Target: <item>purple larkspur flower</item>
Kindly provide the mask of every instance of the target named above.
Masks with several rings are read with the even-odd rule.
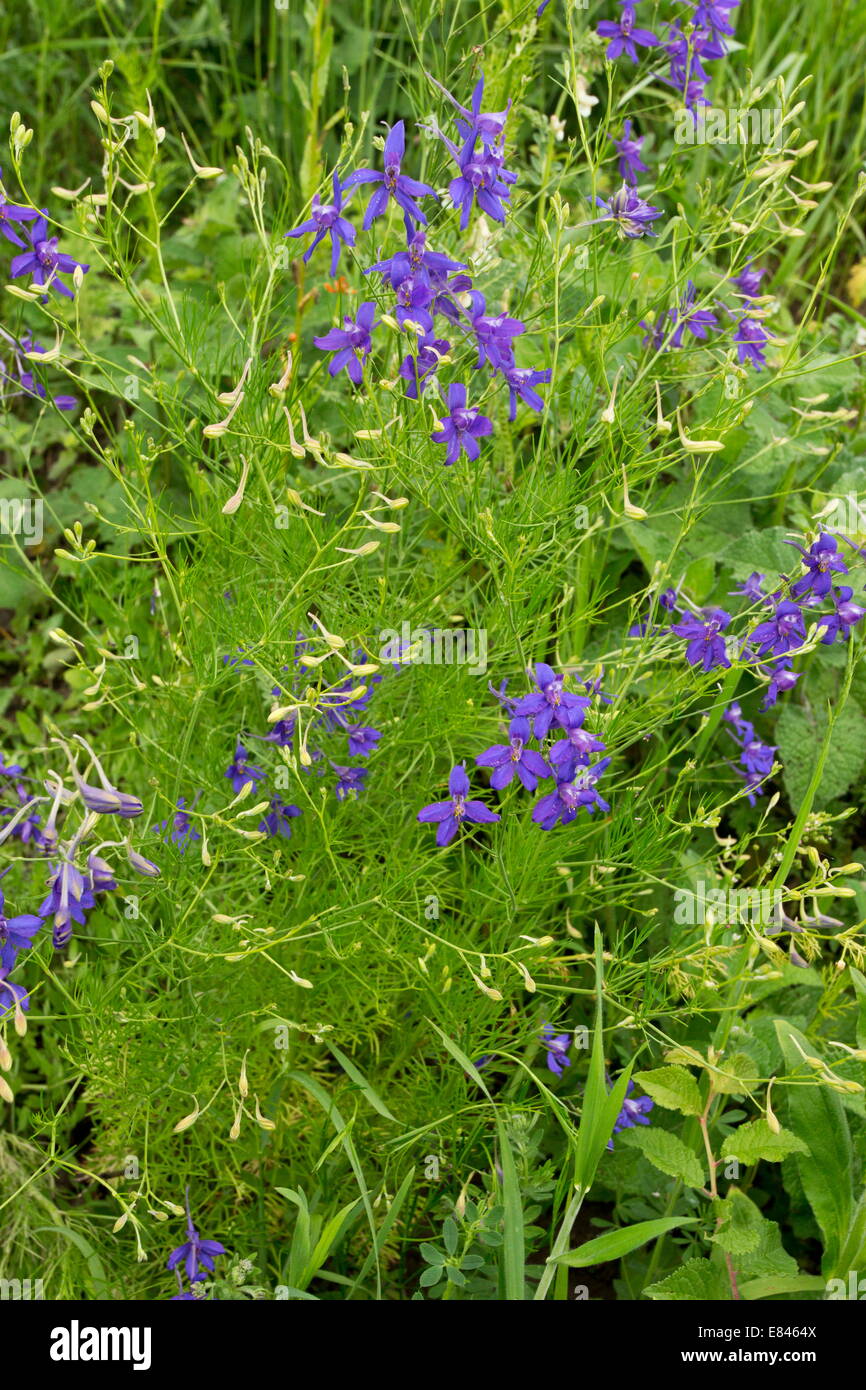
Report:
[[[493,769],[489,785],[496,790],[503,790],[517,776],[526,790],[535,791],[539,780],[552,777],[551,771],[541,754],[527,746],[530,735],[529,721],[524,717],[515,717],[509,725],[509,743],[505,745],[493,745],[476,757],[476,764],[481,767]]]
[[[433,318],[430,308],[436,295],[425,278],[410,275],[397,285],[395,290],[396,300],[395,316],[401,327],[408,323],[417,325],[428,333],[433,330]]]
[[[606,751],[606,745],[583,728],[581,723],[566,728],[565,736],[554,743],[549,752],[549,759],[558,780],[570,781],[574,778],[578,768],[588,766],[594,753]],[[584,715],[581,711],[581,722]]]
[[[303,814],[301,809],[293,804],[283,802],[276,794],[270,801],[268,811],[256,828],[260,831],[270,836],[280,836],[284,838],[291,838],[291,829],[290,820]]]
[[[670,632],[687,640],[686,659],[691,666],[700,666],[706,672],[716,667],[730,668],[730,662],[727,656],[724,639],[721,634],[730,623],[730,615],[722,609],[708,609],[699,617],[693,614],[685,614],[678,623],[671,626]]]
[[[170,1272],[183,1263],[190,1284],[205,1280],[208,1274],[215,1271],[214,1261],[217,1256],[227,1253],[224,1247],[217,1241],[202,1239],[192,1223],[187,1190],[187,1222],[186,1241],[174,1249],[169,1256],[166,1267]]]
[[[329,375],[336,376],[344,367],[350,379],[355,385],[360,385],[363,379],[363,364],[372,349],[371,335],[378,322],[374,317],[376,308],[375,301],[365,301],[360,305],[355,320],[346,314],[343,320],[343,328],[333,328],[326,334],[313,340],[318,349],[336,353],[328,367]]]
[[[639,60],[636,45],[647,48],[659,45],[659,40],[654,33],[636,26],[636,0],[620,0],[622,11],[619,21],[603,20],[599,22],[597,32],[599,36],[610,40],[606,50],[606,57],[613,62],[625,52],[634,64]]]
[[[125,818],[131,818],[142,813],[143,805],[139,799],[120,792],[109,785],[98,786],[84,782],[81,778],[76,778],[77,788],[88,810],[101,814],[115,814]]]
[[[677,307],[669,310],[669,316],[677,326],[670,339],[670,347],[679,349],[682,345],[683,334],[686,327],[695,339],[706,340],[709,330],[718,327],[718,317],[709,310],[694,308],[697,292],[692,281],[688,281],[686,290]]]
[[[741,762],[745,770],[751,778],[762,780],[772,771],[776,747],[764,744],[761,740],[754,739],[743,746]]]
[[[762,705],[762,709],[766,710],[773,707],[776,703],[780,694],[784,694],[793,689],[800,677],[800,673],[794,672],[787,660],[783,660],[770,667],[770,681]]]
[[[464,823],[477,824],[499,822],[500,816],[490,810],[482,801],[469,799],[470,785],[463,763],[452,767],[448,785],[450,796],[448,800],[431,803],[418,812],[417,818],[420,823],[433,823],[437,825],[436,842],[440,847],[449,844]]]
[[[556,1034],[552,1025],[545,1022],[540,1040],[547,1053],[546,1062],[549,1070],[558,1077],[562,1075],[565,1069],[571,1065],[571,1060],[568,1054],[572,1041],[570,1033]]]
[[[467,313],[472,331],[475,336],[479,353],[476,367],[480,369],[487,361],[494,370],[513,366],[513,339],[525,332],[525,324],[503,312],[496,314],[488,314],[485,296],[476,290],[469,293],[470,304]]]
[[[348,749],[350,757],[368,757],[375,749],[382,736],[381,732],[372,727],[366,726],[350,726],[348,730]]]
[[[265,771],[257,765],[251,764],[247,761],[249,754],[247,750],[239,741],[235,750],[234,759],[223,775],[229,779],[234,792],[238,795],[247,783],[251,783],[253,787],[266,776]]]
[[[607,813],[611,808],[597,790],[596,784],[611,760],[606,757],[593,767],[582,770],[577,777],[558,781],[554,791],[541,799],[533,809],[532,820],[546,831],[553,829],[560,821],[564,826],[574,820],[580,810],[585,809],[591,816],[597,808]]]
[[[751,259],[749,259],[738,277],[730,277],[732,282],[746,298],[755,298],[761,294],[761,279],[768,272],[764,269],[757,269],[753,268]]]
[[[113,785],[107,776],[96,753],[80,735],[75,735],[76,739],[85,749],[89,755],[94,769],[99,779],[100,785],[86,783],[70,760],[73,777],[78,791],[88,810],[101,814],[113,814],[125,819],[135,818],[143,813],[143,804],[140,798],[121,791]]]
[[[70,862],[64,861],[56,866],[49,866],[52,871],[48,879],[49,893],[38,909],[38,914],[44,918],[51,917],[53,921],[53,944],[56,949],[62,948],[71,938],[73,921],[81,926],[86,925],[85,912],[95,907],[95,898],[83,874]]]
[[[95,853],[91,853],[88,857],[88,867],[87,884],[92,894],[115,891],[118,887],[112,866],[102,857]]]
[[[663,215],[661,211],[638,196],[638,194],[624,182],[620,189],[612,195],[608,201],[598,197],[594,198],[596,205],[604,209],[605,215],[597,221],[614,221],[621,239],[637,239],[646,235],[651,236],[657,235],[650,224]]]
[[[402,286],[404,299],[408,296],[423,306],[420,311],[432,325],[431,315],[441,312],[457,323],[461,316],[461,308],[452,297],[456,293],[471,288],[471,280],[467,275],[451,273],[465,271],[466,266],[442,254],[427,249],[424,229],[418,229],[408,240],[407,248],[367,268],[363,274],[379,273],[386,279],[399,299]],[[403,304],[398,316],[401,322],[409,317],[409,305]],[[429,293],[422,294],[419,287],[425,287]]]
[[[539,661],[534,667],[537,690],[519,699],[514,707],[516,714],[532,718],[535,736],[540,739],[546,735],[554,722],[565,728],[573,727],[581,722],[586,710],[591,704],[592,699],[564,690],[564,677],[556,674],[548,664]]]
[[[652,323],[648,323],[644,320],[638,320],[639,324],[645,331],[642,341],[643,346],[657,352],[669,350],[669,344],[666,339],[668,319],[670,311],[659,313]]]
[[[45,209],[27,230],[31,247],[12,259],[9,272],[13,279],[30,273],[35,285],[56,289],[61,295],[74,300],[74,291],[68,287],[60,277],[64,274],[71,274],[78,268],[85,274],[89,269],[89,265],[79,263],[72,257],[58,250],[58,237],[50,237]],[[48,296],[43,296],[43,302],[47,302]]]
[[[446,88],[428,73],[428,78],[448,99],[460,114],[455,123],[462,138],[466,141],[481,140],[482,144],[488,147],[495,146],[501,142],[506,121],[512,104],[510,98],[505,109],[498,112],[485,113],[481,111],[485,81],[483,73],[472,92],[471,111],[461,105]]]
[[[244,655],[245,649],[242,645],[236,649],[236,653],[224,654],[222,657],[222,664],[233,668],[239,666],[255,667],[256,663],[253,659]],[[231,591],[226,591],[226,598]]]
[[[731,596],[740,595],[748,598],[753,602],[766,601],[767,596],[763,587],[765,580],[765,575],[759,572],[752,572],[746,580],[730,592]]]
[[[768,336],[761,322],[754,317],[744,316],[739,320],[734,337],[740,365],[750,361],[758,372],[766,365],[764,350],[769,340]]]
[[[127,839],[126,844],[128,862],[135,872],[143,876],[156,879],[162,875],[158,865],[135,850]]]
[[[269,732],[264,735],[252,735],[250,736],[262,741],[271,742],[281,747],[290,747],[293,743],[296,726],[296,716],[289,717],[275,721]],[[275,700],[280,701],[284,698],[284,692],[280,686],[274,686],[271,692]]]
[[[807,550],[796,542],[790,541],[785,542],[800,551],[807,574],[796,581],[791,587],[791,597],[800,601],[810,594],[822,599],[830,592],[832,585],[832,575],[836,573],[847,574],[848,568],[838,550],[837,538],[829,533],[823,532]]]
[[[26,244],[13,229],[17,224],[19,228],[21,223],[36,220],[40,215],[37,209],[15,204],[7,200],[4,190],[0,186],[0,231],[8,241],[19,247],[24,248]],[[2,169],[0,169],[0,181],[2,181]]]
[[[401,363],[399,370],[400,377],[407,382],[405,394],[408,398],[417,399],[430,383],[442,357],[450,351],[451,344],[446,340],[437,338],[431,331],[418,338],[417,352],[408,354]]]
[[[7,398],[18,394],[41,400],[48,400],[59,410],[67,411],[77,408],[77,397],[62,393],[51,395],[43,384],[36,379],[27,358],[28,353],[45,351],[44,346],[37,342],[26,332],[18,341],[0,327],[0,338],[5,339],[9,346],[13,363],[14,375],[8,371],[4,363],[0,360],[0,396]],[[3,382],[8,382],[13,389],[7,392],[3,390]]]
[[[17,1011],[27,1011],[29,1007],[29,995],[25,988],[8,979],[8,971],[0,968],[0,1020]]]
[[[759,659],[769,656],[780,657],[798,649],[804,644],[806,635],[804,618],[800,607],[788,599],[777,605],[773,616],[757,626],[749,635],[747,640],[755,649],[755,654]]]
[[[339,765],[332,762],[331,766],[337,774],[338,779],[335,791],[337,799],[341,801],[345,800],[352,795],[356,800],[365,788],[365,780],[369,774],[369,769],[364,767],[355,767]]]
[[[515,697],[508,696],[507,691],[508,683],[508,679],[506,678],[500,682],[499,688],[493,686],[492,682],[488,682],[488,691],[503,707],[507,711],[513,714],[517,701]]]
[[[435,190],[429,186],[411,178],[401,172],[402,160],[405,153],[405,125],[401,119],[389,131],[384,147],[384,173],[368,168],[361,168],[350,174],[343,184],[344,189],[352,188],[363,184],[376,183],[380,186],[371,195],[364,218],[363,229],[368,230],[374,220],[384,213],[391,198],[403,209],[408,236],[413,230],[411,218],[415,223],[426,224],[426,217],[416,202],[417,198],[425,196],[436,197]]]
[[[629,1079],[623,1104],[614,1126],[613,1135],[617,1134],[638,1124],[649,1125],[649,1113],[654,1107],[654,1101],[648,1097],[641,1097],[636,1100],[629,1099],[634,1088],[634,1082]],[[613,1150],[614,1145],[612,1136],[607,1143],[608,1150]]]
[[[723,717],[736,730],[735,734],[729,730],[740,746],[741,752],[739,763],[733,770],[744,780],[747,797],[753,807],[756,803],[756,797],[761,794],[761,784],[771,775],[777,750],[775,746],[768,745],[758,738],[752,724],[743,719],[738,705],[728,706]]]
[[[313,198],[310,217],[296,228],[284,234],[288,239],[313,233],[313,239],[301,258],[307,264],[313,252],[326,235],[330,235],[332,250],[330,272],[333,277],[337,270],[342,246],[355,246],[355,228],[343,215],[343,191],[336,170],[332,176],[333,202],[322,204],[317,193]]]
[[[466,231],[474,204],[483,213],[497,222],[505,222],[510,194],[510,187],[516,180],[516,175],[504,167],[504,150],[501,145],[481,146],[476,149],[476,141],[471,138],[460,149],[439,132],[441,137],[461,172],[449,183],[449,195],[455,208],[461,211],[460,230]]]
[[[632,135],[632,122],[630,118],[624,122],[622,138],[618,140],[610,136],[618,155],[618,165],[620,176],[624,182],[636,188],[638,181],[637,174],[643,172],[649,172],[648,167],[641,160],[641,147],[645,137]]]
[[[670,60],[670,75],[669,84],[686,93],[689,83],[694,81],[702,86],[709,81],[709,74],[703,65],[704,61],[715,60],[725,56],[726,50],[723,42],[710,31],[695,28],[687,35],[683,33],[679,20],[668,25],[668,34],[663,46]]]
[[[0,889],[0,970],[9,971],[14,965],[18,952],[30,948],[33,937],[43,924],[42,918],[34,914],[20,914],[10,917],[5,916],[5,897]]]
[[[171,821],[170,842],[177,846],[182,854],[186,852],[187,847],[193,842],[201,840],[201,836],[194,828],[187,810],[185,798],[179,797],[176,804],[177,809]],[[167,830],[169,823],[166,819],[155,827],[156,833],[164,835]]]
[[[840,586],[834,593],[834,609],[832,613],[823,615],[817,619],[818,627],[826,629],[821,641],[823,645],[833,645],[838,635],[847,640],[852,627],[863,618],[866,608],[853,602],[853,591],[850,586]]]
[[[364,270],[364,275],[376,272],[386,278],[394,288],[409,276],[424,276],[431,285],[436,281],[443,279],[453,272],[467,269],[465,264],[453,260],[442,253],[434,252],[427,248],[425,231],[419,228],[408,239],[406,249],[378,262]]]
[[[545,407],[545,402],[535,389],[535,385],[550,383],[552,376],[551,369],[538,370],[521,368],[512,365],[502,368],[502,374],[509,388],[509,421],[513,422],[516,418],[518,398],[536,412],[542,412]]]
[[[712,30],[729,36],[734,34],[734,30],[730,23],[730,12],[739,5],[740,0],[688,0],[695,11],[691,21],[696,27]]]
[[[11,838],[19,840],[24,845],[31,843],[41,848],[47,847],[51,842],[51,830],[46,826],[47,836],[40,826],[40,816],[34,812],[17,823],[10,832]],[[13,818],[17,812],[32,799],[23,783],[15,783],[15,789],[18,805],[11,807],[0,807],[0,830],[4,822]]]
[[[447,398],[448,413],[440,420],[441,429],[432,433],[430,437],[433,442],[447,444],[444,464],[449,467],[457,462],[463,451],[471,462],[477,460],[480,454],[479,439],[492,433],[493,425],[489,418],[481,414],[478,407],[467,407],[467,394],[465,384],[454,383],[448,387]]]

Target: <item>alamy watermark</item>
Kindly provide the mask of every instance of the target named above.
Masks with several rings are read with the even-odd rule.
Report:
[[[397,661],[402,665],[420,664],[425,665],[465,665],[471,675],[484,675],[487,670],[487,629],[467,629],[413,628],[408,621],[404,621],[399,629],[382,629],[379,634],[379,661]]]
[[[10,1279],[0,1278],[0,1301],[10,1300],[15,1301],[44,1301],[43,1279],[26,1279],[22,1280],[17,1278]]]
[[[702,926],[710,912],[717,925],[748,924],[767,927],[780,923],[783,906],[783,891],[779,889],[722,889],[709,886],[701,879],[693,888],[675,890],[674,922],[678,925]]]
[[[822,523],[823,527],[837,533],[860,536],[866,533],[866,500],[855,493],[850,492],[845,495],[831,498],[820,511],[814,514],[813,520]]]
[[[687,108],[677,111],[675,118],[674,141],[680,145],[731,145],[754,144],[769,146],[777,143],[782,132],[784,112],[779,108],[719,108],[707,106],[698,108],[694,113]]]
[[[0,535],[22,536],[25,546],[40,544],[43,538],[43,499],[21,498],[0,498]]]
[[[866,1278],[860,1278],[860,1271],[848,1271],[847,1281],[840,1277],[828,1279],[826,1286],[828,1300],[866,1301]]]

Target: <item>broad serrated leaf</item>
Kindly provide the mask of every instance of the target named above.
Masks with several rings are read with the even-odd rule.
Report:
[[[689,1261],[664,1279],[643,1290],[646,1297],[661,1301],[730,1301],[732,1296],[729,1278],[724,1268],[705,1259],[696,1258]]]
[[[640,1149],[644,1156],[657,1168],[668,1175],[681,1180],[689,1187],[704,1187],[705,1177],[703,1166],[693,1151],[680,1139],[670,1132],[654,1128],[641,1128],[629,1129],[619,1135],[616,1142]]]
[[[722,1059],[717,1066],[711,1069],[712,1082],[714,1091],[723,1094],[741,1095],[750,1094],[757,1086],[760,1080],[755,1064],[751,1057],[743,1052],[736,1052]]]
[[[783,1247],[779,1228],[775,1222],[761,1218],[758,1230],[759,1240],[756,1248],[735,1257],[734,1261],[738,1278],[744,1281],[761,1278],[797,1276],[798,1270],[797,1262]]]
[[[739,1189],[733,1188],[717,1206],[717,1212],[721,1219],[720,1227],[710,1239],[731,1257],[738,1280],[751,1280],[761,1278],[797,1276],[798,1271],[796,1261],[782,1246],[780,1231],[776,1223],[764,1217],[757,1206]]]
[[[764,1220],[758,1208],[738,1189],[732,1189],[717,1205],[717,1214],[720,1220],[719,1228],[709,1239],[732,1256],[742,1255],[757,1249],[761,1243]]]
[[[815,707],[786,706],[777,721],[775,735],[784,769],[785,788],[792,806],[798,807],[807,789],[827,731],[827,710]],[[820,808],[846,792],[859,777],[866,762],[866,719],[857,706],[849,702],[838,715],[822,776],[815,795],[814,807]]]
[[[678,1111],[690,1115],[700,1115],[704,1109],[696,1079],[683,1066],[672,1065],[642,1073],[635,1078],[641,1086],[655,1102],[664,1108]]]
[[[740,1126],[724,1140],[721,1151],[721,1158],[735,1158],[747,1166],[762,1161],[780,1162],[792,1153],[808,1153],[808,1145],[796,1134],[783,1128],[776,1134],[766,1120],[762,1118]]]

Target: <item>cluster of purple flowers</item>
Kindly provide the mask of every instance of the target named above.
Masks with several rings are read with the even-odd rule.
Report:
[[[755,571],[734,593],[768,606],[772,613],[749,632],[743,644],[741,656],[757,664],[762,673],[770,677],[764,709],[774,706],[779,694],[792,688],[799,676],[791,670],[792,658],[805,644],[807,615],[830,601],[832,611],[815,614],[814,620],[823,633],[821,644],[832,645],[838,637],[845,641],[854,625],[864,616],[864,607],[854,602],[851,585],[833,585],[833,575],[849,573],[835,536],[823,531],[808,549],[794,541],[786,542],[800,551],[807,574],[794,581],[782,575],[783,585],[770,595],[764,590],[765,576]],[[724,609],[713,607],[694,612],[684,611],[678,603],[678,593],[668,589],[658,596],[658,606],[668,612],[681,612],[681,618],[666,630],[686,640],[686,661],[706,672],[716,668],[729,668],[731,664],[724,635],[732,616]],[[649,630],[646,621],[631,627],[629,636],[642,636]],[[666,629],[652,628],[653,634]]]
[[[557,1033],[554,1026],[544,1021],[541,1034],[538,1040],[545,1051],[547,1069],[559,1079],[571,1065],[570,1050],[575,1040],[569,1032]],[[635,1083],[629,1079],[623,1104],[612,1129],[614,1135],[638,1124],[650,1125],[649,1113],[654,1107],[654,1103],[650,1097],[641,1097],[636,1100],[631,1099]],[[497,1054],[491,1053],[477,1060],[475,1064],[478,1069],[485,1067]],[[613,1136],[606,1145],[608,1150],[614,1150]],[[609,1076],[607,1086],[612,1087]]]
[[[58,249],[59,237],[50,235],[47,211],[17,204],[9,200],[3,185],[0,169],[0,232],[10,244],[21,249],[11,260],[9,273],[12,279],[29,276],[33,285],[50,289],[69,299],[74,299],[74,290],[68,286],[62,277],[78,270],[83,274],[89,270],[89,266],[78,262],[74,258]],[[59,410],[73,410],[78,403],[74,397],[65,394],[49,397],[45,387],[36,380],[26,354],[46,351],[25,332],[18,340],[0,328],[0,336],[8,345],[11,361],[9,365],[0,358],[0,399],[7,399],[11,396],[25,395],[40,399],[51,399]],[[48,303],[48,293],[41,297],[43,303]]]
[[[506,696],[506,681],[498,691],[490,689],[510,715],[507,744],[494,744],[476,757],[476,765],[491,770],[490,787],[501,792],[516,779],[530,794],[537,789],[539,781],[552,780],[555,788],[536,803],[531,819],[545,831],[574,820],[581,808],[591,815],[598,809],[606,813],[610,808],[597,789],[597,784],[611,760],[609,756],[593,762],[596,755],[605,751],[605,744],[583,726],[594,695],[609,704],[609,697],[600,693],[600,681],[582,683],[585,695],[565,689],[565,678],[541,661],[535,665],[535,690],[522,697]],[[469,799],[470,785],[464,764],[453,767],[449,780],[449,800],[429,804],[418,813],[419,822],[437,824],[436,842],[441,846],[449,844],[464,824],[490,823],[501,819],[481,801]],[[530,747],[533,736],[539,747]]]
[[[737,742],[741,750],[739,765],[734,768],[735,772],[744,779],[749,802],[753,807],[756,803],[756,796],[761,794],[760,788],[772,772],[777,746],[766,745],[757,737],[753,724],[743,718],[742,711],[738,703],[732,703],[725,711],[723,718],[729,726],[728,730]]]
[[[699,106],[709,105],[705,91],[710,79],[704,63],[724,57],[727,52],[724,40],[735,32],[731,24],[731,12],[739,6],[739,0],[689,0],[693,11],[687,33],[683,31],[680,20],[668,22],[666,36],[660,37],[637,23],[637,6],[640,0],[620,0],[620,17],[616,20],[602,20],[597,30],[599,36],[608,40],[606,55],[612,62],[625,55],[634,63],[638,63],[638,48],[663,50],[669,61],[669,73],[661,79],[682,94],[685,105],[694,114]]]
[[[365,269],[364,274],[377,273],[396,301],[394,315],[398,324],[417,332],[417,348],[405,356],[398,370],[408,398],[417,399],[434,384],[438,390],[437,367],[451,350],[451,340],[437,333],[435,318],[440,315],[465,338],[473,338],[478,353],[476,371],[486,367],[494,377],[501,376],[509,391],[509,421],[515,420],[518,399],[539,413],[545,406],[536,386],[551,381],[551,371],[518,367],[514,352],[514,340],[525,331],[525,324],[503,312],[489,313],[484,294],[474,289],[465,264],[427,247],[426,218],[419,200],[437,196],[435,190],[403,173],[406,140],[403,120],[391,127],[384,145],[383,172],[368,168],[357,169],[342,181],[333,173],[333,201],[324,205],[315,198],[310,218],[286,236],[313,235],[304,257],[305,262],[327,234],[332,246],[331,274],[336,271],[342,246],[355,246],[356,232],[343,215],[343,194],[363,184],[376,184],[368,203],[363,225],[366,231],[393,200],[403,211],[407,247]],[[456,109],[455,125],[461,142],[458,146],[434,124],[433,133],[443,142],[459,172],[449,185],[450,202],[461,212],[460,228],[466,230],[473,208],[503,223],[516,175],[505,167],[504,130],[511,102],[500,112],[483,112],[483,75],[473,91],[471,108],[464,107],[440,84],[431,78]],[[375,300],[365,300],[353,317],[313,341],[319,349],[333,354],[328,370],[332,377],[345,370],[355,386],[362,385],[364,365],[372,349],[372,334],[378,323]],[[454,465],[463,452],[472,461],[480,456],[479,440],[493,431],[492,421],[468,401],[465,384],[451,383],[444,397],[447,410],[431,440],[445,446],[445,465]],[[456,297],[467,294],[466,306]]]
[[[640,0],[621,0],[621,18],[599,22],[598,35],[609,40],[605,54],[612,61],[625,54],[633,62],[638,62],[638,47],[664,49],[670,63],[669,75],[661,79],[681,93],[686,106],[694,118],[699,106],[710,105],[704,93],[710,78],[703,63],[726,56],[725,37],[732,35],[731,14],[740,0],[691,1],[694,12],[686,34],[678,20],[669,24],[665,39],[637,25],[636,7]],[[609,201],[595,200],[617,224],[620,235],[631,239],[652,233],[651,222],[661,214],[637,195],[638,174],[650,172],[640,156],[644,137],[634,134],[631,120],[625,120],[622,138],[613,140],[623,186]],[[753,269],[749,260],[739,275],[731,278],[743,303],[733,310],[723,301],[714,306],[722,309],[735,324],[733,338],[740,366],[749,363],[759,372],[766,364],[764,354],[769,337],[754,301],[761,297],[760,281],[766,271]],[[696,308],[697,290],[690,279],[680,299],[650,325],[640,321],[645,331],[644,345],[665,352],[682,347],[686,332],[698,341],[706,341],[711,332],[719,329],[719,319],[712,308]]]
[[[684,293],[677,304],[658,317],[651,326],[641,319],[641,325],[645,330],[644,345],[659,353],[682,348],[686,331],[696,340],[707,342],[709,333],[720,328],[719,320],[714,310],[696,307],[697,292],[694,283],[689,279]],[[747,261],[743,271],[731,280],[745,304],[732,310],[724,301],[716,301],[715,307],[721,308],[736,325],[733,339],[740,365],[749,363],[759,372],[766,364],[764,354],[769,336],[752,302],[760,295],[760,280],[767,271],[752,269],[751,261]]]
[[[224,1246],[216,1241],[202,1238],[192,1223],[189,1202],[189,1193],[187,1188],[186,1197],[187,1228],[185,1241],[170,1253],[166,1266],[169,1271],[175,1271],[179,1290],[170,1301],[198,1301],[192,1287],[203,1282],[215,1271],[214,1261],[218,1257],[227,1253]],[[181,1269],[185,1272],[190,1288],[184,1289]]]
[[[739,0],[702,0],[693,4],[694,11],[688,33],[684,33],[679,20],[670,23],[662,46],[669,59],[669,76],[662,80],[682,94],[685,106],[695,117],[698,107],[710,105],[705,93],[710,77],[703,63],[725,57],[727,50],[724,39],[733,35],[734,30],[730,23],[731,13],[739,4]]]
[[[265,770],[256,764],[249,762],[249,751],[240,740],[236,745],[233,760],[224,773],[234,792],[238,795],[248,784],[255,789],[267,776]],[[303,814],[295,804],[285,803],[277,793],[271,796],[266,814],[257,826],[258,831],[269,836],[280,836],[287,839],[291,838],[291,820]],[[253,736],[285,746],[292,743],[295,720],[280,721],[270,734]],[[273,693],[280,693],[278,686]],[[178,819],[176,815],[175,827]]]
[[[768,608],[771,612],[750,630],[740,645],[739,659],[755,666],[768,685],[761,708],[765,711],[775,705],[780,695],[794,688],[801,675],[793,670],[793,659],[806,643],[808,621],[812,621],[822,633],[821,645],[833,645],[837,639],[847,640],[854,626],[863,618],[866,607],[853,601],[853,588],[848,584],[834,584],[834,576],[848,575],[848,567],[840,551],[837,536],[823,531],[808,548],[793,541],[786,542],[799,551],[806,572],[795,580],[783,575],[781,587],[768,594],[764,575],[755,571],[732,593]],[[725,609],[711,607],[692,613],[679,604],[677,591],[669,589],[656,596],[657,607],[667,614],[680,613],[678,622],[654,626],[642,620],[628,631],[631,637],[668,632],[686,640],[685,658],[690,665],[706,672],[731,666],[725,634],[732,617]],[[724,716],[741,747],[739,774],[745,778],[749,800],[753,805],[756,791],[772,770],[775,748],[758,741],[752,724],[743,718],[739,705],[730,705]],[[865,553],[850,542],[855,553]]]
[[[178,798],[175,813],[171,819],[171,825],[170,829],[168,819],[158,823],[153,832],[159,835],[164,839],[167,835],[169,841],[177,847],[181,854],[185,853],[187,848],[190,844],[201,840],[201,836],[195,829],[191,821],[190,812],[198,802],[201,793],[197,792],[189,808],[184,797]]]
[[[740,591],[755,601],[760,601],[771,610],[770,615],[749,633],[743,649],[751,649],[748,656],[770,680],[763,708],[768,708],[775,704],[779,694],[791,689],[799,677],[791,670],[793,657],[805,642],[807,621],[812,620],[822,632],[821,645],[833,645],[837,639],[847,640],[853,627],[863,618],[866,609],[853,601],[853,588],[847,584],[834,584],[833,575],[848,575],[848,567],[839,550],[837,536],[823,531],[807,549],[796,542],[787,542],[800,552],[806,574],[769,594],[764,592],[764,575],[753,573]],[[831,611],[815,612],[829,602]],[[851,546],[855,553],[862,553],[858,547]]]
[[[27,333],[17,340],[0,327],[0,338],[6,342],[10,359],[8,363],[0,357],[0,399],[4,403],[18,395],[44,400],[49,399],[45,386],[35,378],[26,354],[45,352],[45,348]],[[71,395],[60,393],[50,398],[57,409],[67,412],[77,407],[77,398]]]
[[[47,798],[30,792],[20,764],[0,762],[0,779],[13,781],[17,805],[0,807],[0,843],[11,837],[49,858],[46,896],[34,914],[4,915],[4,898],[0,892],[0,1018],[13,1009],[17,1014],[29,1007],[28,992],[8,978],[21,952],[32,947],[34,936],[46,921],[51,920],[53,948],[63,949],[72,936],[73,924],[86,925],[86,913],[96,907],[97,897],[118,887],[113,866],[98,852],[107,846],[125,846],[130,866],[138,873],[151,878],[160,876],[158,866],[134,850],[128,837],[123,841],[104,841],[91,850],[83,863],[82,846],[102,816],[115,816],[123,820],[133,819],[143,812],[142,800],[111,785],[94,751],[79,736],[78,741],[87,749],[99,784],[85,781],[67,749],[75,792],[68,790],[59,779],[46,785],[52,804],[45,824],[33,808]],[[61,842],[57,826],[58,814],[76,800],[83,804],[86,813],[77,830],[68,839]]]
[[[302,771],[322,775],[327,764],[336,776],[335,795],[341,802],[364,791],[369,769],[363,763],[376,751],[382,732],[367,723],[365,717],[376,687],[383,678],[381,671],[366,676],[360,694],[357,679],[350,677],[322,691],[318,703],[318,713],[304,729],[302,747],[307,756],[301,759]],[[265,769],[249,760],[250,754],[244,743],[238,741],[233,760],[224,773],[236,794],[249,782],[255,787],[268,776]],[[268,812],[256,828],[269,836],[291,837],[291,820],[302,814],[299,807],[285,802],[276,793],[271,799]],[[299,665],[301,656],[313,648],[307,637],[298,633],[292,665],[283,667],[283,672],[296,671],[287,682],[271,691],[280,704],[299,695],[299,686],[307,683],[305,669]],[[269,734],[250,734],[251,738],[285,747],[294,746],[298,722],[295,715],[275,720]],[[309,745],[310,734],[317,731],[325,736],[336,733],[346,736],[346,757],[361,760],[361,765],[332,760],[323,747]],[[393,649],[385,649],[384,656],[395,670],[402,669],[398,642]],[[256,663],[240,655],[222,657],[225,665],[252,665]],[[354,664],[366,663],[367,655],[360,649],[354,653]]]

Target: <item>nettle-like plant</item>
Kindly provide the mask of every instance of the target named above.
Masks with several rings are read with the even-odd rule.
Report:
[[[864,898],[850,795],[866,761],[866,690],[858,661],[865,529],[836,504],[858,486],[857,442],[848,427],[863,402],[843,326],[825,322],[817,287],[790,307],[772,273],[830,189],[808,173],[814,145],[798,127],[809,85],[770,74],[739,90],[733,4],[660,6],[644,26],[631,3],[595,27],[578,7],[504,8],[501,28],[465,54],[434,17],[418,20],[403,90],[375,111],[353,111],[350,74],[328,112],[334,31],[322,5],[310,12],[310,82],[295,74],[307,127],[298,168],[249,127],[230,172],[207,162],[206,142],[149,93],[127,111],[110,61],[91,100],[103,161],[44,210],[27,172],[33,133],[13,116],[0,228],[12,246],[1,380],[23,481],[44,507],[41,551],[8,526],[4,551],[22,615],[45,614],[23,670],[50,672],[58,688],[15,690],[0,836],[15,913],[0,917],[0,1086],[47,1172],[90,1182],[95,1213],[117,1217],[99,1288],[132,1297],[286,1297],[563,1298],[590,1296],[579,1272],[616,1259],[622,1298],[821,1297],[863,1259]],[[70,480],[23,442],[35,414],[77,461]],[[712,144],[709,91],[735,106],[741,143]],[[846,188],[821,275],[829,275],[857,197]],[[795,1258],[779,1229],[821,1239],[823,1256]],[[548,24],[561,25],[554,82],[542,77]],[[741,133],[771,100],[770,146]],[[183,1190],[192,1189],[219,1241],[200,1237]],[[186,1215],[171,1255],[160,1223]],[[147,891],[129,890],[118,849]],[[639,62],[640,96],[622,96]]]

